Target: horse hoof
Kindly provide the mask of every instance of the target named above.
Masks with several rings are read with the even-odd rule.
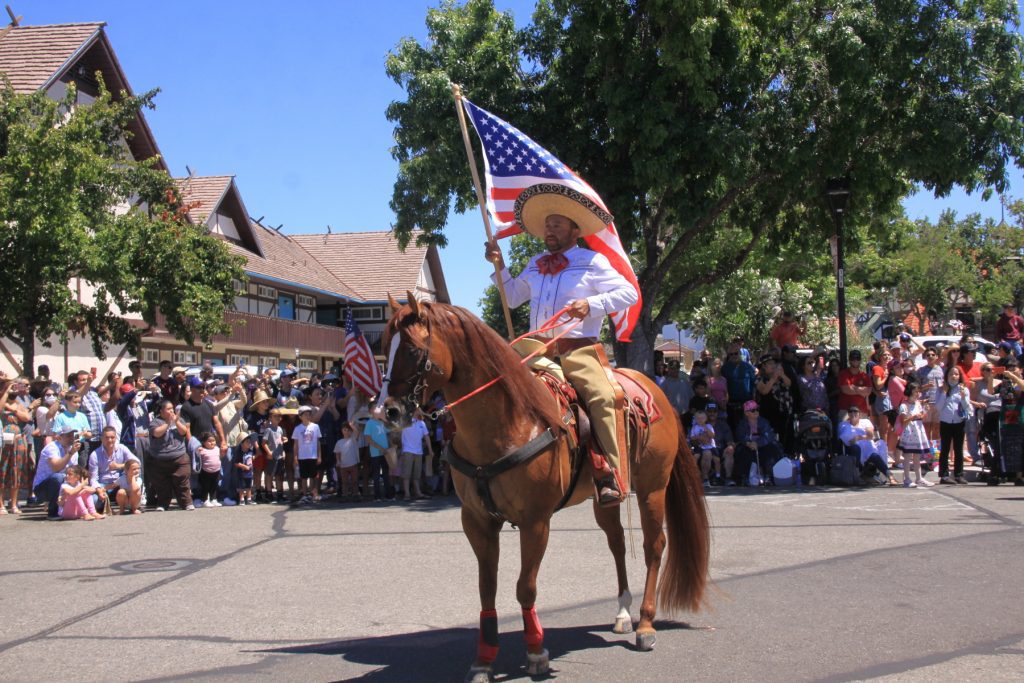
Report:
[[[620,617],[615,620],[613,628],[613,633],[620,634],[626,634],[633,631],[633,626],[632,619],[628,617],[624,618]]]
[[[639,651],[649,651],[653,650],[656,640],[656,634],[652,632],[648,633],[637,633],[636,638],[636,646]]]
[[[549,661],[549,653],[545,648],[542,652],[537,654],[527,653],[528,664],[527,665],[527,674],[531,676],[543,676],[548,674],[550,670]]]
[[[469,670],[465,679],[465,683],[490,683],[493,679],[493,671],[491,666],[472,666]]]

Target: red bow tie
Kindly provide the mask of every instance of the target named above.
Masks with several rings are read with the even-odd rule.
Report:
[[[561,253],[550,253],[538,259],[537,264],[539,272],[543,275],[555,275],[567,267],[569,263],[568,259]]]

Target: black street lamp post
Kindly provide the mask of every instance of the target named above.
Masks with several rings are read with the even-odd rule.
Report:
[[[842,368],[847,368],[847,359],[848,349],[846,321],[844,245],[843,224],[848,201],[851,193],[848,178],[829,179],[826,188],[826,195],[835,226],[836,248],[837,311],[839,322],[840,363]]]

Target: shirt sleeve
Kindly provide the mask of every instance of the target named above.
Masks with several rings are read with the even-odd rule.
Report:
[[[99,485],[98,472],[98,455],[95,451],[89,455],[88,464],[89,484],[94,487]]]
[[[507,268],[502,268],[501,273],[502,281],[504,285],[506,297],[510,308],[518,307],[529,300],[531,296],[531,288],[527,277],[528,265],[518,277],[513,277]],[[491,274],[492,281],[497,285],[497,274]]]
[[[594,252],[593,261],[587,277],[588,285],[598,293],[585,298],[592,310],[603,315],[624,310],[635,304],[638,300],[638,295],[636,289],[628,280],[612,267],[610,263],[604,255]]]

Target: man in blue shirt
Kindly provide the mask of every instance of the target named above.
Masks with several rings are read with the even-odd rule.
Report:
[[[754,391],[756,379],[756,371],[753,365],[741,357],[741,345],[734,341],[727,349],[727,357],[721,368],[722,376],[726,378],[728,395],[727,414],[727,419],[731,428],[735,432],[743,415],[743,404],[747,401],[754,399]]]

